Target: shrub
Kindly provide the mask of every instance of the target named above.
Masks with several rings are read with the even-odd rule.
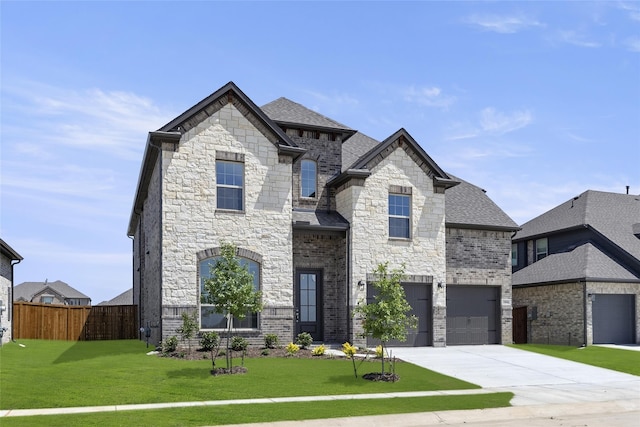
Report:
[[[218,332],[211,331],[209,332],[204,332],[201,334],[200,343],[202,349],[206,351],[211,351],[219,345],[220,340]]]
[[[278,345],[278,336],[274,334],[266,334],[264,337],[265,347],[271,349],[275,349]]]
[[[345,342],[342,346],[342,350],[346,356],[347,358],[351,358],[355,355],[357,351],[357,347],[353,346],[349,342]]]
[[[299,334],[298,333],[296,340],[296,344],[298,344],[302,349],[306,349],[308,347],[312,344],[313,340],[312,336],[307,332],[303,332]]]
[[[249,344],[247,340],[245,338],[238,336],[234,336],[232,339],[231,347],[233,351],[243,351],[243,352],[247,350]]]
[[[297,354],[300,349],[300,346],[292,342],[286,346],[287,355],[288,354],[289,356],[293,356]]]
[[[383,356],[383,349],[382,345],[378,345],[377,347],[376,345],[375,352],[376,358],[382,358]]]
[[[162,352],[165,353],[171,353],[176,351],[178,344],[178,340],[176,336],[172,336],[163,341],[162,344]]]
[[[266,348],[262,350],[261,355],[264,356],[268,356],[270,353],[269,349]]]
[[[321,356],[325,354],[326,348],[322,343],[321,345],[320,345],[316,347],[312,350],[312,354],[315,356]]]

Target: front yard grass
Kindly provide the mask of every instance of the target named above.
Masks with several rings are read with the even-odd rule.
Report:
[[[0,351],[0,382],[1,386],[0,409],[19,409],[57,407],[117,405],[165,402],[194,401],[300,396],[466,389],[479,388],[474,385],[403,362],[397,364],[397,372],[402,379],[394,383],[373,382],[354,377],[351,362],[342,358],[331,359],[255,358],[246,360],[247,374],[211,376],[211,360],[183,360],[146,355],[145,343],[136,340],[85,342],[23,340],[24,348],[15,343],[5,344]],[[380,361],[362,363],[359,369],[359,375],[380,370]]]
[[[23,347],[13,342],[0,348],[0,409],[19,409],[152,403],[368,393],[476,389],[480,387],[400,361],[396,370],[401,379],[395,383],[373,382],[361,379],[364,373],[379,371],[380,361],[365,362],[358,368],[359,378],[354,377],[351,361],[343,359],[254,358],[245,360],[248,374],[211,376],[211,360],[183,360],[146,355],[145,343],[136,340],[122,341],[80,342],[21,340]],[[509,406],[512,393],[492,393],[475,395],[394,398],[380,399],[185,407],[151,410],[134,410],[61,415],[13,417],[2,418],[2,426],[88,426],[92,425],[189,426],[260,422],[462,409],[473,409]]]
[[[579,348],[568,346],[532,344],[519,344],[512,347],[516,348],[526,350],[555,357],[613,370],[638,376],[640,376],[640,352],[632,350],[618,349],[606,347],[591,346]]]

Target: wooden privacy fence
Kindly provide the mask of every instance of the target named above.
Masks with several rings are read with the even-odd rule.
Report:
[[[13,334],[15,339],[39,339],[80,341],[103,340],[134,339],[140,338],[137,322],[137,306],[133,305],[107,306],[70,306],[23,302],[13,303]]]

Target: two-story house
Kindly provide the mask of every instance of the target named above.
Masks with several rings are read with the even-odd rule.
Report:
[[[22,301],[27,302],[50,304],[81,306],[91,306],[91,298],[83,293],[74,288],[65,282],[58,280],[51,282],[47,280],[43,282],[24,282],[14,287],[14,301],[18,302]]]
[[[579,345],[610,343],[624,344],[640,342],[640,317],[637,307],[640,300],[640,196],[588,190],[524,224],[514,237],[512,254],[513,276],[513,303],[515,311],[522,310],[522,316],[515,315],[513,327],[522,331],[521,342]]]
[[[201,330],[222,330],[226,320],[200,301],[204,282],[223,242],[236,244],[240,258],[254,276],[254,287],[262,292],[264,309],[235,322],[236,333],[260,345],[265,334],[277,334],[281,342],[291,342],[299,332],[310,332],[316,341],[363,343],[359,318],[352,318],[353,306],[366,300],[372,278],[370,274],[380,262],[388,262],[391,269],[405,265],[407,298],[421,321],[418,330],[411,332],[407,345],[446,345],[448,340],[460,343],[498,343],[511,341],[510,237],[517,227],[481,190],[446,174],[404,128],[380,142],[283,97],[258,108],[232,81],[155,132],[149,133],[127,235],[133,237],[134,272],[133,297],[139,308],[141,326],[150,326],[155,342],[175,334],[183,312],[198,312]],[[502,214],[497,218],[468,221],[476,205]],[[461,196],[452,198],[450,219],[446,193],[459,188]],[[450,296],[452,309],[458,321],[449,325],[447,315]],[[446,253],[450,248],[459,255],[449,263]],[[483,262],[483,253],[491,253],[490,262]],[[473,244],[466,255],[461,246]],[[469,304],[467,299],[491,301]],[[448,334],[449,326],[457,332]]]

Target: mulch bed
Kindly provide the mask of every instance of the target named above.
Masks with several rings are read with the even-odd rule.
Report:
[[[314,355],[310,349],[301,349],[294,355],[290,355],[284,347],[266,349],[257,347],[249,347],[245,354],[245,358],[297,358],[320,359],[332,359],[341,357],[334,354],[327,354],[319,356]],[[174,352],[163,354],[160,348],[158,355],[162,357],[168,357],[186,360],[211,360],[210,352],[195,348],[180,348]],[[396,374],[375,372],[364,374],[361,378],[372,381],[395,382],[401,378]],[[243,374],[247,372],[247,368],[242,365],[242,352],[232,352],[235,366],[234,365],[230,374]],[[228,368],[217,368],[211,369],[211,374],[215,376],[220,375],[225,375],[230,373]],[[222,354],[218,354],[216,364],[224,364],[225,358],[224,349],[220,349]]]

